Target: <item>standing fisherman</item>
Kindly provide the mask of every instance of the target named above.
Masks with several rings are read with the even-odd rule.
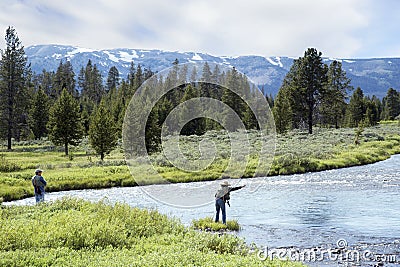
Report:
[[[45,189],[45,185],[46,187],[47,183],[43,177],[42,174],[43,171],[41,169],[37,169],[35,172],[35,174],[32,178],[32,184],[34,188],[36,203],[38,203],[44,201]]]
[[[230,192],[238,190],[244,187],[245,187],[245,185],[236,187],[230,187],[230,184],[226,181],[225,181],[219,185],[221,185],[221,188],[216,192],[215,197],[216,215],[215,222],[219,222],[219,213],[221,209],[222,211],[222,220],[223,224],[226,224],[226,210],[225,203],[226,201],[230,207],[229,201],[230,199]]]

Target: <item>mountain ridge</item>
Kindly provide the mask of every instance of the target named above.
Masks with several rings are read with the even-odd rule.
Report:
[[[110,67],[115,66],[119,70],[121,78],[126,78],[132,61],[137,66],[138,64],[153,71],[158,71],[172,66],[172,62],[177,58],[180,63],[209,61],[235,67],[241,72],[247,75],[252,81],[269,94],[276,95],[286,74],[289,70],[295,58],[276,56],[267,57],[255,55],[237,56],[214,56],[206,53],[196,52],[190,52],[170,51],[154,49],[138,49],[126,48],[104,49],[90,49],[67,45],[48,44],[50,45],[35,45],[26,47],[25,52],[31,65],[32,70],[36,73],[40,73],[44,69],[55,72],[61,60],[69,60],[77,76],[81,67],[85,67],[89,59],[96,65],[106,80]],[[324,63],[329,64],[334,60],[341,61],[343,68],[346,72],[348,77],[352,80],[351,85],[355,87],[361,87],[366,95],[375,95],[382,98],[390,87],[400,89],[400,58],[365,58],[361,59],[343,58],[345,59],[323,57]]]

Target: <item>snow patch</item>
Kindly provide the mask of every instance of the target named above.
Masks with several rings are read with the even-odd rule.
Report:
[[[192,60],[198,60],[202,61],[203,59],[201,56],[196,53],[195,53],[192,58]]]
[[[136,51],[134,50],[132,50],[130,55],[128,52],[122,51],[119,52],[120,58],[121,61],[128,62],[132,62],[134,58],[139,58],[139,56],[138,56]]]
[[[119,60],[116,56],[112,54],[108,51],[103,51],[104,53],[108,55],[109,59],[114,62],[117,62],[118,64]]]
[[[342,60],[347,63],[353,63],[357,61],[349,60]]]
[[[388,61],[388,64],[392,64],[393,62],[392,61]]]
[[[280,59],[280,57],[277,57],[273,58],[277,61],[274,61],[273,59],[269,57],[265,57],[266,60],[271,64],[275,66],[283,67],[283,65]]]
[[[67,53],[67,56],[72,57],[76,54],[83,53],[91,53],[95,52],[95,50],[86,48],[75,47],[75,49],[74,50]]]

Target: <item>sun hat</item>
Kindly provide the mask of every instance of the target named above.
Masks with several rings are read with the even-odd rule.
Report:
[[[230,186],[230,184],[226,181],[223,182],[219,185],[224,186]]]

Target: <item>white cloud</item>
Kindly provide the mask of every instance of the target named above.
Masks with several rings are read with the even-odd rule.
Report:
[[[49,43],[68,44],[92,48],[107,48],[120,47],[205,52],[217,55],[232,55],[255,54],[268,56],[275,55],[300,56],[307,47],[315,47],[326,55],[336,57],[349,57],[356,56],[359,50],[363,50],[363,38],[358,33],[367,29],[370,17],[370,0],[288,0],[272,1],[252,0],[244,1],[214,0],[195,1],[173,0],[169,1],[93,0],[86,1],[76,0],[61,1],[47,0],[2,0],[0,4],[0,28],[6,29],[7,25],[14,25],[24,45]]]

